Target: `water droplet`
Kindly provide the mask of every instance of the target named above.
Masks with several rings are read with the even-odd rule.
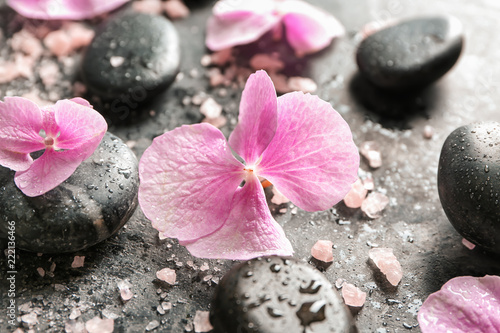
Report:
[[[486,164],[484,170],[487,174],[489,171],[489,166],[487,165]]]
[[[301,285],[299,291],[302,293],[312,294],[317,293],[322,285],[323,284],[319,281],[315,280],[311,280],[307,286],[303,285]]]
[[[270,270],[275,273],[279,272],[281,270],[281,266],[278,264],[273,264],[270,266]]]
[[[309,326],[311,323],[325,320],[325,310],[326,302],[323,300],[317,300],[319,301],[303,303],[300,308],[296,313],[300,320],[302,326]]]
[[[253,276],[253,272],[252,271],[248,271],[244,273],[243,277],[247,278]]]
[[[288,299],[288,295],[284,294],[278,296],[278,300],[281,302]]]
[[[277,309],[271,308],[272,307],[267,307],[267,312],[270,316],[276,318],[281,317],[285,314],[283,312]]]

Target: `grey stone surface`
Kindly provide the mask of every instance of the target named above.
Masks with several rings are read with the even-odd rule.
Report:
[[[311,213],[286,205],[280,206],[270,205],[276,219],[283,227],[295,250],[295,258],[309,263],[311,248],[318,239],[330,239],[334,244],[334,263],[322,270],[328,280],[333,284],[339,277],[368,293],[366,305],[354,316],[359,332],[419,332],[416,316],[419,307],[429,294],[437,290],[449,279],[462,275],[500,274],[500,259],[477,248],[471,251],[461,244],[462,238],[449,222],[440,204],[437,188],[437,174],[440,151],[447,136],[456,128],[474,121],[499,119],[498,107],[500,100],[498,76],[500,72],[498,64],[500,36],[491,32],[500,30],[500,8],[494,0],[475,3],[463,0],[412,1],[372,0],[335,1],[311,0],[310,2],[332,12],[347,28],[347,36],[318,54],[302,59],[300,73],[314,79],[319,87],[316,94],[333,104],[351,126],[356,145],[372,139],[382,147],[383,166],[372,170],[364,160],[360,168],[374,176],[375,190],[387,194],[391,201],[380,218],[371,220],[358,211],[340,204],[328,211]],[[157,332],[183,332],[191,326],[197,310],[209,311],[216,284],[235,262],[194,258],[173,239],[158,240],[157,234],[139,209],[121,231],[106,241],[76,254],[85,256],[85,265],[80,268],[70,268],[75,254],[38,255],[22,251],[16,253],[15,298],[9,298],[8,258],[0,254],[0,309],[6,309],[11,299],[15,300],[18,316],[36,311],[38,323],[35,327],[39,332],[61,332],[70,320],[82,323],[97,315],[114,318],[115,332],[143,332],[150,322],[159,321]],[[358,75],[355,53],[360,40],[359,33],[365,23],[394,18],[403,18],[437,12],[455,15],[464,25],[466,45],[455,67],[439,80],[403,104],[394,102],[393,96],[377,94],[362,85],[353,87],[352,82]],[[133,150],[139,158],[155,137],[180,125],[199,122],[202,118],[197,105],[183,103],[183,99],[204,92],[223,105],[228,122],[221,130],[228,136],[236,124],[241,88],[225,87],[226,95],[220,93],[222,88],[211,88],[199,60],[206,51],[204,45],[205,23],[210,13],[212,1],[193,1],[187,2],[193,11],[189,18],[174,23],[180,35],[183,58],[180,70],[185,76],[151,101],[140,118],[128,118],[129,124],[110,122],[110,130],[126,142],[135,143]],[[375,245],[393,248],[405,274],[398,288],[386,288],[383,279],[368,264],[368,250]],[[7,94],[20,95],[38,88],[42,97],[48,95],[40,82],[20,79],[0,86],[0,98]],[[155,279],[155,272],[167,266],[177,271],[177,283],[173,286],[164,285]],[[119,299],[118,280],[128,280],[135,297],[125,303]],[[403,109],[412,107],[412,113],[398,112],[399,118],[381,115],[378,110]],[[71,75],[51,89],[65,92],[62,97],[72,97],[64,84],[73,79]],[[14,331],[3,311],[0,317],[0,331]],[[432,126],[434,134],[431,139],[423,139],[425,125]],[[157,306],[170,302],[173,307],[162,315]],[[9,55],[8,44],[1,44],[0,56]],[[372,104],[359,99],[364,94],[372,94]],[[12,23],[0,22],[5,30],[16,26]],[[42,277],[37,268],[50,272],[53,266],[53,272]],[[82,312],[76,319],[70,319],[72,311]],[[205,261],[208,270],[199,270]],[[13,17],[4,9],[5,17]],[[13,32],[4,31],[6,37]],[[286,207],[286,213],[278,212]]]

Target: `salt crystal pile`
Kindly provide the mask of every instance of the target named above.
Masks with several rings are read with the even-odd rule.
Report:
[[[209,320],[209,312],[207,311],[199,311],[197,310],[193,321],[195,333],[210,332],[213,328]]]
[[[393,248],[374,248],[369,251],[369,257],[386,277],[389,282],[394,286],[398,285],[402,278],[403,274],[401,266],[399,262],[393,253]]]
[[[333,253],[332,248],[334,243],[328,240],[318,240],[311,249],[311,255],[316,259],[325,262],[332,262],[334,258],[333,257]]]
[[[362,307],[364,304],[366,300],[366,293],[360,290],[360,289],[353,285],[348,283],[343,283],[342,288],[342,296],[346,305],[354,307]]]
[[[381,213],[385,208],[389,202],[389,198],[383,194],[378,192],[371,192],[364,200],[361,205],[361,209],[368,217],[373,219],[381,217]]]
[[[86,322],[85,327],[88,332],[89,333],[112,333],[114,329],[114,320],[112,319],[102,319],[97,316]]]
[[[370,167],[375,168],[379,168],[382,164],[382,159],[381,155],[380,148],[377,142],[373,141],[366,141],[361,144],[360,151],[361,155],[366,158],[368,162]]]
[[[156,275],[158,279],[168,283],[168,284],[173,285],[176,283],[176,274],[175,270],[168,268],[164,268],[157,272]]]
[[[360,179],[358,179],[352,186],[350,191],[348,193],[343,199],[346,206],[350,208],[360,208],[368,192],[367,190]]]

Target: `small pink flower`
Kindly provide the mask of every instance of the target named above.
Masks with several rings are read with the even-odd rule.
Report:
[[[274,34],[280,37],[283,26],[287,41],[299,56],[316,52],[328,46],[333,38],[343,35],[345,30],[335,17],[324,11],[300,0],[219,0],[213,8],[213,16],[209,18],[207,25],[206,46],[213,51],[217,51],[238,45],[248,44],[257,40],[268,31],[273,30]]]
[[[43,0],[7,0],[7,4],[23,16],[31,18],[47,20],[56,20],[61,19],[76,20],[89,19],[117,8],[127,2],[129,0]]]
[[[476,332],[489,333],[500,332],[500,277],[487,275],[483,277],[462,276],[454,278],[445,283],[441,289],[428,297],[421,307],[418,314],[418,319],[419,325],[423,333],[471,333]]]
[[[177,238],[195,257],[238,259],[244,260],[263,255],[292,255],[293,250],[280,225],[275,221],[270,213],[259,177],[264,178],[271,182],[296,205],[308,211],[315,211],[328,209],[341,200],[356,180],[359,163],[359,156],[348,125],[330,104],[314,96],[300,92],[289,93],[277,98],[271,79],[264,71],[259,71],[249,77],[242,96],[240,106],[239,123],[227,142],[220,130],[206,123],[180,127],[157,137],[143,155],[139,165],[141,184],[139,190],[139,202],[145,214],[163,237]],[[235,158],[231,152],[231,148],[244,160],[244,164]]]
[[[86,100],[79,98],[58,101],[55,105],[41,108],[30,100],[20,97],[6,97],[4,102],[0,102],[0,165],[7,167],[16,171],[14,179],[17,186],[24,194],[31,197],[41,195],[54,188],[70,177],[82,161],[91,156],[99,144],[107,129],[107,125],[104,119]],[[39,158],[34,160],[29,153],[45,150]]]

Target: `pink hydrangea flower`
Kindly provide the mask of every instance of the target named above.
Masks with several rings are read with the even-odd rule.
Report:
[[[216,3],[213,9],[213,15],[207,21],[206,46],[213,51],[217,51],[238,45],[248,44],[257,40],[268,31],[273,30],[276,35],[281,35],[283,27],[286,39],[299,56],[319,51],[329,45],[333,38],[343,35],[345,30],[334,16],[301,0],[222,0]]]
[[[31,18],[47,20],[55,20],[60,19],[77,20],[88,19],[115,9],[129,1],[127,0],[43,0],[7,0],[7,4],[21,15]]]
[[[82,161],[91,156],[99,144],[107,129],[106,121],[86,100],[79,98],[58,101],[55,105],[40,108],[30,100],[20,97],[6,97],[4,102],[0,102],[0,165],[16,171],[14,179],[16,185],[24,194],[31,197],[41,195],[54,188],[70,177]],[[29,153],[45,150],[39,158],[34,160]]]
[[[315,211],[328,209],[341,200],[356,180],[359,163],[359,156],[348,125],[330,104],[314,96],[300,92],[289,93],[277,98],[271,79],[264,71],[259,71],[248,78],[240,103],[239,123],[227,142],[222,132],[213,126],[205,123],[179,127],[156,138],[141,158],[139,169],[140,178],[139,201],[144,213],[163,237],[177,238],[194,256],[207,258],[246,259],[266,255],[292,255],[293,249],[283,230],[270,213],[259,177],[267,179],[297,206],[308,211]],[[241,157],[244,163],[235,158],[231,152],[231,148]]]
[[[487,275],[483,277],[462,276],[454,278],[444,284],[442,288],[428,297],[421,307],[418,314],[418,319],[419,325],[423,333],[495,333],[500,331],[500,277]]]

